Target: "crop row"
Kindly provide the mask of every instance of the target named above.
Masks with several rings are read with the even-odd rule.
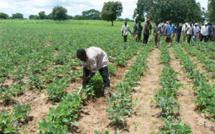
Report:
[[[215,60],[215,50],[214,43],[208,43],[206,44],[202,43],[199,43],[195,44],[195,47],[206,55],[208,55],[206,56],[213,60]]]
[[[146,62],[147,62],[147,58],[153,46],[151,42],[150,44],[141,49],[135,61],[133,62],[129,72],[127,73],[126,74],[122,82],[119,83],[115,88],[115,89],[117,93],[113,93],[113,94],[112,98],[108,101],[109,105],[109,107],[105,109],[110,115],[109,119],[116,125],[126,125],[126,117],[132,113],[132,107],[133,101],[131,92],[132,92],[134,87],[138,86],[138,84],[137,82],[141,80],[141,75],[146,71],[147,67]]]
[[[174,45],[174,52],[177,58],[179,58],[184,67],[188,73],[188,78],[192,79],[194,82],[194,89],[197,96],[196,99],[197,109],[204,113],[208,116],[213,120],[215,119],[215,91],[215,87],[213,87],[209,84],[205,74],[201,73],[201,71],[199,70],[197,70],[197,65],[193,62],[191,61],[190,57],[186,54],[184,52],[180,46],[176,45]]]
[[[20,103],[16,103],[18,104],[14,107],[13,108],[11,112],[9,113],[6,111],[1,112],[0,115],[0,133],[5,133],[3,134],[11,133],[9,134],[14,133],[18,133],[20,127],[24,124],[30,120],[30,118],[28,114],[31,109],[31,107],[28,103],[28,105],[20,105]]]
[[[183,43],[184,48],[192,55],[197,57],[196,58],[204,64],[207,69],[207,70],[211,72],[213,77],[215,77],[215,65],[214,61],[208,58],[205,53],[203,53],[197,50],[189,44],[187,43]]]
[[[160,83],[162,87],[156,94],[154,99],[156,103],[156,106],[162,109],[161,114],[161,119],[164,121],[165,125],[164,127],[160,127],[159,129],[159,133],[172,133],[179,134],[183,133],[184,134],[191,133],[191,131],[190,127],[182,122],[181,118],[178,118],[180,107],[180,105],[177,99],[179,89],[182,85],[177,83],[177,74],[178,74],[174,69],[169,66],[171,59],[169,52],[165,43],[162,43],[159,47],[161,51],[161,58],[160,60],[164,63],[164,67],[162,71]]]

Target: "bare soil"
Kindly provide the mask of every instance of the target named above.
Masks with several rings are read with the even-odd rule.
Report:
[[[176,59],[175,55],[174,55],[172,50],[171,49],[170,54],[172,60],[170,64],[171,67],[175,69],[176,72],[179,72],[178,76],[177,74],[178,82],[184,85],[183,86],[179,91],[179,94],[178,99],[181,104],[180,107],[180,112],[179,110],[180,116],[178,117],[182,118],[183,122],[190,126],[193,134],[214,134],[215,132],[215,122],[213,122],[205,118],[203,114],[201,114],[196,111],[195,110],[196,106],[194,100],[195,102],[195,94],[192,88],[193,87],[192,80],[188,79],[186,75],[186,72],[182,69],[183,65],[181,65],[179,59]]]
[[[140,83],[140,86],[136,88],[135,87],[136,91],[137,92],[133,93],[133,99],[137,99],[136,105],[134,108],[134,113],[131,118],[128,118],[128,120],[129,132],[125,132],[123,133],[136,134],[148,134],[152,132],[157,132],[159,126],[162,126],[162,122],[160,120],[158,116],[160,115],[161,109],[157,108],[151,103],[151,99],[153,99],[156,93],[161,87],[159,83],[160,81],[160,76],[162,72],[163,65],[159,62],[160,56],[160,50],[156,47],[151,53],[148,58],[147,62],[148,70],[144,75]]]

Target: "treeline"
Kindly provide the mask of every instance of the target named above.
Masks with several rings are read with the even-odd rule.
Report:
[[[145,17],[149,18],[154,21],[158,20],[158,19],[162,21],[172,20],[172,22],[204,22],[207,17],[209,21],[214,21],[215,19],[215,14],[214,16],[215,10],[215,0],[209,0],[208,8],[208,12],[204,9],[206,8],[201,8],[200,3],[197,3],[196,0],[148,0],[138,0],[136,9],[135,9],[134,13],[133,18],[139,20],[144,21]]]

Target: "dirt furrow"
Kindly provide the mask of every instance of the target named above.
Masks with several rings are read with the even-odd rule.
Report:
[[[195,134],[214,134],[215,132],[215,123],[205,118],[203,114],[197,113],[195,110],[196,107],[194,102],[195,100],[195,94],[193,90],[192,91],[193,85],[192,80],[188,79],[186,75],[186,72],[182,69],[182,65],[180,63],[179,59],[176,59],[175,54],[174,56],[173,50],[170,50],[170,55],[172,60],[170,64],[171,67],[175,69],[176,72],[179,72],[178,76],[177,76],[179,83],[183,84],[183,87],[179,90],[178,95],[179,93],[178,99],[181,104],[179,114],[180,112],[180,118],[182,118],[183,122],[191,127],[192,133]]]
[[[80,115],[79,123],[80,125],[77,131],[72,133],[90,134],[94,134],[94,130],[96,130],[99,132],[104,132],[106,128],[107,129],[108,129],[110,133],[113,133],[115,130],[110,126],[109,126],[111,122],[108,118],[109,116],[105,109],[109,105],[104,97],[100,97],[90,101],[83,107],[83,111]],[[117,67],[118,72],[117,70],[116,76],[112,76],[110,80],[111,80],[111,89],[113,92],[114,87],[123,79],[124,75],[128,72],[130,68],[128,67],[132,66],[132,62],[136,59],[137,55],[136,53],[132,58],[127,61],[127,66],[125,67]]]
[[[153,99],[155,95],[157,90],[162,87],[159,85],[160,80],[160,76],[162,72],[163,65],[159,62],[160,54],[160,50],[156,47],[151,53],[148,58],[147,61],[148,70],[144,75],[140,83],[140,86],[136,88],[135,87],[136,91],[133,95],[133,99],[135,100],[136,99],[137,100],[136,104],[134,108],[134,113],[131,118],[128,119],[129,132],[125,132],[123,133],[136,134],[148,134],[152,132],[157,131],[159,126],[163,125],[158,116],[159,115],[161,111],[159,108],[155,108],[155,106],[151,104],[151,99]]]

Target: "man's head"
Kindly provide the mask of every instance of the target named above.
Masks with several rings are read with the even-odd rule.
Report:
[[[141,25],[141,21],[138,21],[138,24]]]
[[[198,23],[195,23],[195,27],[199,26],[198,25]]]
[[[179,23],[177,21],[176,26],[179,26]]]
[[[127,26],[127,21],[124,22],[125,26]]]
[[[159,20],[157,20],[156,23],[156,25],[159,25]]]
[[[150,23],[150,19],[148,17],[147,22],[148,23]]]
[[[85,50],[83,49],[78,49],[76,54],[78,59],[83,60],[81,61],[86,61],[87,59],[87,55]]]
[[[171,19],[169,22],[170,26],[172,23]]]
[[[194,23],[190,22],[190,26],[192,26],[192,24]]]

